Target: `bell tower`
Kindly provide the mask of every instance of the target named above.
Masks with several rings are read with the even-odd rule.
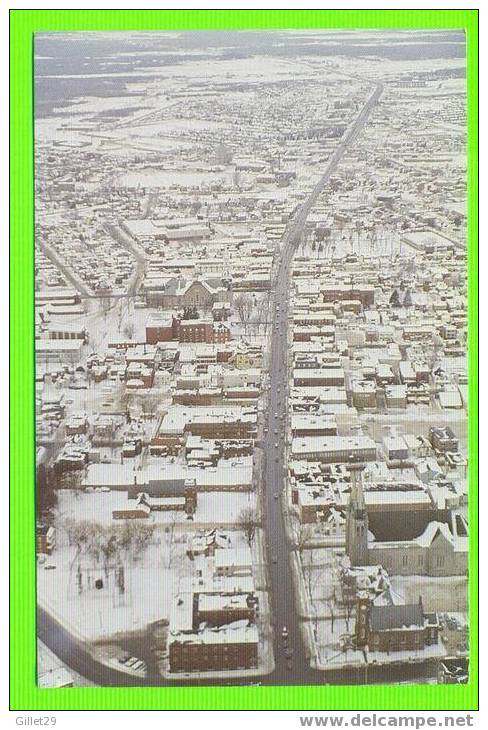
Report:
[[[351,485],[350,498],[347,512],[346,523],[346,552],[353,566],[368,565],[368,518],[364,499],[362,479],[362,472],[364,468],[364,464],[358,463],[350,463],[348,468],[350,473]]]
[[[356,608],[355,637],[356,645],[358,648],[363,647],[368,643],[369,633],[369,597],[365,591],[359,593],[357,597]]]

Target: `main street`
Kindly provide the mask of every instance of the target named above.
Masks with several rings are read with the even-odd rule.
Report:
[[[267,538],[273,629],[273,644],[276,670],[261,679],[261,684],[276,685],[322,684],[327,681],[333,683],[365,681],[353,670],[337,674],[333,677],[311,669],[302,638],[299,618],[295,604],[295,591],[291,572],[289,551],[294,547],[288,541],[282,511],[286,501],[285,493],[287,392],[288,388],[288,322],[290,279],[290,265],[301,238],[308,217],[319,196],[347,150],[354,142],[366,123],[371,111],[381,95],[384,86],[378,83],[329,160],[321,177],[290,223],[283,238],[275,278],[270,349],[269,412],[264,443],[266,460],[263,498],[264,516],[263,524]],[[160,686],[177,684],[155,676],[137,680],[98,663],[66,630],[44,611],[38,610],[38,633],[41,639],[66,665],[85,677],[101,685],[156,684]],[[205,680],[205,684],[239,683],[235,677],[233,682]],[[289,634],[285,642],[282,637],[282,629],[285,625]]]
[[[321,177],[291,223],[284,236],[276,275],[273,305],[275,309],[272,320],[268,430],[265,442],[266,468],[264,504],[265,517],[264,525],[268,543],[274,632],[275,671],[268,679],[277,684],[322,684],[325,679],[324,674],[310,669],[310,659],[307,655],[301,633],[300,620],[296,610],[295,591],[291,570],[290,551],[293,547],[287,537],[282,511],[286,508],[285,478],[287,469],[286,430],[288,379],[288,323],[290,280],[290,265],[301,238],[308,217],[318,198],[346,151],[355,140],[366,122],[373,107],[382,93],[383,85],[377,85],[330,159]],[[286,641],[281,637],[284,626],[289,634]]]

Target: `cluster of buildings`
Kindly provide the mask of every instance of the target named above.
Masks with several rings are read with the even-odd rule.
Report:
[[[253,575],[253,561],[250,547],[246,544],[233,546],[227,537],[215,530],[209,533],[196,534],[189,548],[189,554],[194,562],[193,576],[174,598],[168,628],[168,661],[170,673],[217,672],[257,670],[259,662],[260,636],[257,623],[261,606]]]
[[[267,416],[271,330],[276,311],[276,283],[286,235],[372,91],[379,79],[384,87],[359,138],[352,138],[306,218],[289,270],[285,409],[274,433],[284,430],[285,448],[284,509],[290,541],[298,543],[301,565],[296,588],[306,594],[307,552],[317,550],[324,559],[315,571],[318,595],[333,584],[331,616],[345,622],[339,645],[332,618],[315,627],[307,654],[319,669],[352,665],[361,660],[383,662],[445,657],[442,638],[446,623],[431,598],[436,581],[467,580],[468,569],[466,189],[464,83],[456,61],[412,59],[382,56],[382,43],[367,55],[323,55],[319,41],[286,37],[267,58],[214,48],[204,62],[177,56],[129,87],[121,74],[110,75],[114,97],[68,100],[64,113],[52,109],[37,124],[35,277],[36,423],[38,489],[60,494],[71,515],[87,494],[110,525],[154,525],[156,542],[176,530],[184,544],[191,575],[184,578],[176,560],[167,619],[167,674],[258,672],[269,649],[268,597],[256,579],[256,561],[265,562],[261,524]],[[54,561],[62,554],[63,536],[49,497],[38,517],[37,552]],[[243,518],[224,506],[224,495],[230,504],[245,504],[253,538],[245,542]],[[399,598],[395,581],[419,581],[418,594]],[[307,44],[304,56],[282,58],[286,48]],[[310,588],[308,624],[319,615]],[[445,681],[458,675],[446,659]],[[152,567],[157,586],[159,562]]]
[[[425,231],[428,247],[392,241],[393,252],[375,254],[375,241],[364,244],[339,239],[331,221],[328,226],[310,225],[305,244],[293,260],[289,336],[287,445],[287,495],[300,534],[307,536],[310,550],[319,546],[327,553],[343,553],[350,566],[362,572],[377,566],[389,576],[424,576],[427,581],[461,576],[467,581],[469,556],[467,453],[467,388],[466,363],[467,321],[463,257],[453,241],[443,246],[430,245],[438,233]],[[443,622],[434,610],[424,610],[419,583],[418,602],[410,605],[392,591],[365,596],[359,586],[353,602],[356,619],[350,634],[351,651],[367,647],[369,662],[397,661],[414,653],[415,661],[444,655],[446,650],[441,640]],[[342,576],[334,569],[337,593],[340,597]],[[345,666],[362,660],[358,656],[344,660]]]

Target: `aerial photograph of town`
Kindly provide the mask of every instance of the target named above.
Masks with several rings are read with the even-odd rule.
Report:
[[[264,685],[464,684],[469,680],[468,425],[466,179],[466,44],[463,30],[284,30],[265,31],[39,32],[34,38],[35,154],[35,239],[37,679],[38,687]]]

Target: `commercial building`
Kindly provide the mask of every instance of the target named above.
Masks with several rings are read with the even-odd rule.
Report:
[[[297,437],[292,440],[291,451],[292,459],[305,459],[311,461],[318,461],[326,463],[340,463],[347,464],[352,462],[373,461],[377,459],[377,452],[376,443],[370,438],[366,436],[328,436],[324,437]]]

